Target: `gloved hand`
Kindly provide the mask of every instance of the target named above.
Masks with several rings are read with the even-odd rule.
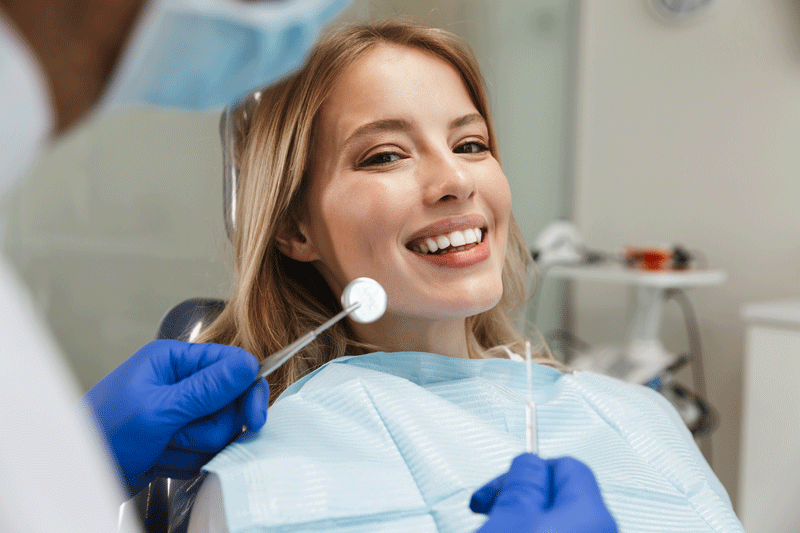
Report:
[[[546,460],[527,452],[515,458],[508,472],[489,482],[473,494],[469,507],[475,512],[490,516],[477,533],[498,533],[505,532],[526,533],[617,533],[616,524],[603,503],[598,485],[590,469],[578,460],[569,457]]]
[[[235,438],[245,425],[249,430],[257,430],[265,423],[269,395],[267,382],[263,379],[247,390],[257,377],[258,363],[254,356],[239,348],[214,344],[197,344],[168,340],[157,340],[146,345],[92,388],[83,398],[94,412],[106,439],[119,466],[130,495],[136,494],[156,477],[187,478],[194,476],[216,453]]]

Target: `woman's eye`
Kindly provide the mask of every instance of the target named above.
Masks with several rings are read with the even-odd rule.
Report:
[[[475,141],[471,141],[460,145],[455,148],[454,152],[459,153],[478,153],[488,151],[489,147],[482,143]]]
[[[369,157],[358,164],[358,167],[378,166],[388,164],[401,159],[400,155],[396,153],[392,152],[380,152]]]

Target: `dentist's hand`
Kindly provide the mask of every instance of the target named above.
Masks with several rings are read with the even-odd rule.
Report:
[[[130,495],[134,495],[156,477],[187,478],[195,475],[214,455],[239,434],[243,426],[256,431],[265,423],[269,395],[267,382],[263,379],[247,391],[257,376],[258,364],[254,356],[238,348],[214,344],[197,344],[168,340],[157,340],[146,345],[92,388],[84,398],[96,415],[103,433],[119,466]]]
[[[523,454],[514,459],[508,472],[491,481],[473,494],[470,507],[474,512],[487,514],[489,518],[477,533],[499,533],[503,532],[530,533],[562,532],[567,533],[617,533],[616,524],[604,504],[594,476],[587,466],[573,458],[543,459],[533,454]]]

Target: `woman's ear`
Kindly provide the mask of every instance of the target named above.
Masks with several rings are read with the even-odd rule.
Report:
[[[278,250],[289,258],[303,262],[311,262],[319,258],[313,245],[299,224],[292,220],[283,224],[276,236],[276,242]]]

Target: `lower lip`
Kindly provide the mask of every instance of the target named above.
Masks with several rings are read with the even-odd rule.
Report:
[[[488,239],[484,238],[479,244],[467,250],[442,254],[424,254],[413,252],[412,253],[419,258],[438,267],[455,268],[462,268],[471,266],[479,263],[487,259],[490,254]]]

